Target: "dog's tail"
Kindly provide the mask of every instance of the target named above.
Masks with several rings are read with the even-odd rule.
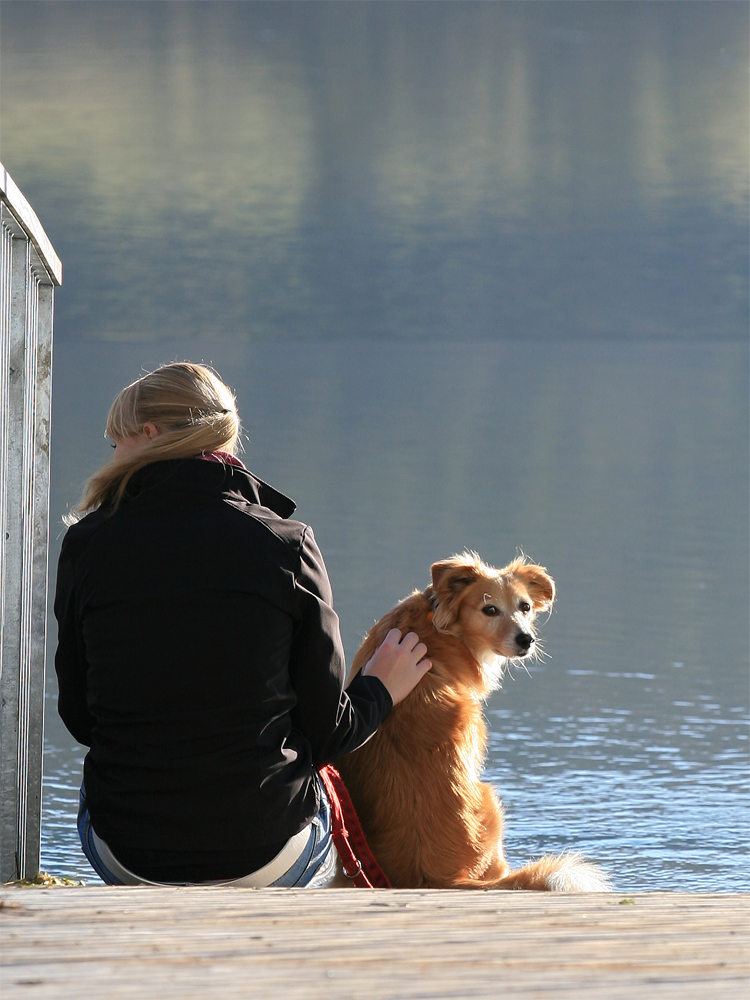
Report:
[[[513,871],[502,877],[490,880],[472,880],[471,887],[487,889],[528,890],[535,890],[561,892],[608,892],[613,890],[608,875],[598,866],[585,860],[580,854],[568,853],[554,856],[550,855],[528,863],[523,868]],[[466,886],[470,887],[468,880]]]

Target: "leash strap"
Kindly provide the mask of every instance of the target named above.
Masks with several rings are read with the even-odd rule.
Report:
[[[369,847],[349,794],[339,773],[333,766],[327,765],[319,768],[319,775],[331,803],[333,841],[341,859],[345,875],[352,880],[354,885],[363,888],[391,888],[391,884]]]

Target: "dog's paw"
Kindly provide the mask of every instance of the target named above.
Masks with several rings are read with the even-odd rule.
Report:
[[[600,867],[584,860],[579,855],[568,855],[559,858],[560,866],[546,876],[546,881],[549,891],[566,893],[583,892],[609,892],[613,890],[608,876]]]

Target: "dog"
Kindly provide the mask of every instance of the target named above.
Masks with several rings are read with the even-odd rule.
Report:
[[[500,570],[487,565],[472,551],[432,564],[430,586],[405,598],[369,631],[352,664],[350,679],[362,669],[391,629],[415,632],[426,646],[433,667],[404,701],[399,703],[369,742],[336,763],[349,792],[371,849],[394,888],[457,888],[574,891],[608,891],[611,885],[603,871],[575,854],[549,855],[512,872],[503,852],[503,808],[491,786],[480,780],[487,739],[481,703],[500,684],[506,664],[535,656],[538,649],[533,623],[539,612],[552,609],[556,586],[544,568],[519,557]]]

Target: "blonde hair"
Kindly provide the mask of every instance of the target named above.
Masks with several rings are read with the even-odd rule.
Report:
[[[126,453],[101,468],[86,482],[80,503],[66,519],[66,523],[73,523],[83,514],[104,505],[116,510],[134,473],[144,466],[163,460],[195,457],[220,450],[235,454],[241,428],[233,393],[209,367],[187,362],[178,362],[164,365],[136,380],[121,391],[114,400],[107,419],[105,436],[117,441],[142,434],[145,423],[153,423],[160,433],[134,452]]]

